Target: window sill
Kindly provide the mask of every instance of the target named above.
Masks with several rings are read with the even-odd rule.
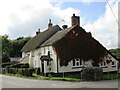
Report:
[[[107,66],[99,66],[102,68],[107,68]]]
[[[112,67],[117,67],[114,65],[112,65]]]

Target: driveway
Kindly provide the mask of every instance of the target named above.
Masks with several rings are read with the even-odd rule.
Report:
[[[8,76],[4,75],[0,75],[1,78],[2,76],[2,82],[1,81],[0,83],[2,83],[2,89],[3,88],[118,88],[118,80],[108,80],[98,81],[82,82],[73,82],[63,81],[59,81],[43,80],[39,80],[29,79],[17,77]]]

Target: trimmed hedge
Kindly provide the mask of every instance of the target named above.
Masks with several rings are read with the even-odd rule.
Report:
[[[16,64],[5,67],[7,68],[29,68],[29,64],[27,63],[23,64],[19,63],[21,64]]]
[[[32,76],[33,70],[33,68],[7,68],[7,73],[14,74],[20,74],[24,76]]]
[[[1,63],[1,67],[4,68],[7,66],[9,66],[13,64],[12,62],[9,62],[5,63]]]
[[[87,81],[90,80],[101,80],[103,75],[103,71],[102,68],[98,67],[86,67],[82,69],[81,72],[82,79],[87,80]]]

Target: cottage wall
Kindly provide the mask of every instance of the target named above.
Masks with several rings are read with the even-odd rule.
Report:
[[[102,67],[103,71],[104,72],[108,72],[117,71],[118,69],[118,61],[109,54],[108,55],[106,59],[105,57],[105,61],[107,64],[107,60],[111,60],[113,61],[109,63],[104,67]],[[116,63],[114,64],[116,65],[112,65],[112,62]]]
[[[40,71],[42,71],[42,69],[40,57],[43,55],[47,55],[48,53],[48,51],[50,51],[50,55],[53,60],[52,62],[51,60],[51,65],[49,65],[51,66],[47,65],[47,61],[44,61],[44,73],[50,73],[48,72],[57,73],[57,57],[55,52],[53,48],[51,47],[53,46],[45,46],[47,47],[42,47],[33,51],[29,52],[30,56],[29,54],[29,61],[30,67],[36,68],[40,68]],[[70,61],[67,66],[62,66],[61,68],[60,63],[60,62],[58,59],[58,73],[68,72],[72,72],[81,71],[81,69],[84,67],[73,67],[73,61]],[[114,61],[115,65],[113,67],[112,63],[113,62],[111,62],[107,64],[106,65],[107,66],[102,67],[104,73],[105,72],[117,71],[118,70],[117,66],[118,68],[118,61],[115,60],[115,58],[113,58],[110,54],[103,60],[107,63],[107,60],[110,59],[113,61]],[[84,64],[85,67],[92,66],[92,60],[88,60],[90,61],[85,61]],[[27,54],[23,53],[23,56]],[[52,69],[49,69],[50,68]]]
[[[50,52],[50,57],[54,60],[51,61],[51,65],[49,65],[51,66],[47,65],[47,61],[44,61],[44,71],[45,73],[49,73],[49,71],[52,72],[57,73],[57,58],[55,53],[52,47],[53,46],[48,46],[46,47],[42,47],[41,49],[42,55],[47,55],[49,50]],[[48,69],[51,68],[51,70]]]

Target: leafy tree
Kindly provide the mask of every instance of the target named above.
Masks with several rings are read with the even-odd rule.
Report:
[[[12,40],[12,48],[11,46],[12,49],[10,53],[10,56],[13,57],[21,57],[22,56],[21,52],[20,52],[22,48],[28,41],[31,37],[24,37],[26,38],[22,37],[20,37],[14,40]]]
[[[10,61],[9,56],[11,49],[11,43],[10,39],[8,39],[9,36],[8,35],[4,35],[3,37],[2,35],[2,62],[9,62]]]
[[[10,60],[9,56],[10,57],[21,57],[22,56],[20,51],[21,51],[22,48],[27,42],[31,37],[27,37],[23,38],[25,37],[20,37],[14,40],[10,40],[8,35],[5,35],[0,37],[1,42],[0,43],[0,47],[2,47],[2,49],[0,49],[1,53],[0,54],[3,54],[0,56],[0,60],[3,62],[9,62]]]
[[[120,49],[118,48],[116,49],[111,49],[109,50],[111,53],[117,57],[120,57]]]

